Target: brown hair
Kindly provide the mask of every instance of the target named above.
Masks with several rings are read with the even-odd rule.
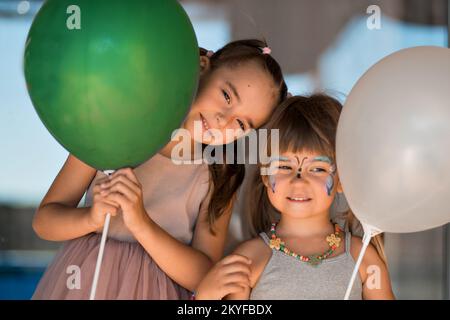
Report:
[[[210,62],[209,74],[222,67],[234,67],[244,63],[254,62],[263,69],[272,79],[277,91],[277,97],[275,105],[277,105],[285,99],[287,95],[287,87],[284,80],[281,68],[277,61],[269,54],[263,54],[263,48],[268,46],[265,41],[254,39],[240,40],[229,43],[219,50],[209,56]],[[209,170],[211,181],[210,187],[211,199],[208,206],[208,220],[211,232],[214,233],[213,224],[222,214],[231,209],[235,201],[236,193],[244,178],[245,172],[245,165],[237,163],[236,155],[237,141],[233,142],[235,158],[233,164],[213,164],[209,165]],[[200,48],[200,55],[205,56],[208,52],[206,49]],[[225,147],[222,155],[226,157]]]
[[[335,144],[337,127],[342,105],[337,99],[324,94],[316,94],[309,96],[295,96],[287,99],[278,107],[267,124],[267,129],[279,129],[279,146],[280,152],[290,151],[295,153],[303,151],[316,152],[326,155],[336,162]],[[259,170],[257,170],[251,180],[249,189],[251,193],[248,200],[252,205],[248,205],[251,233],[254,237],[258,233],[268,231],[272,222],[276,221],[278,212],[271,204],[268,198],[266,189]],[[357,229],[359,222],[350,209],[344,216],[351,232]],[[371,239],[382,260],[386,261],[382,239],[379,235]],[[269,133],[267,156],[271,155]]]

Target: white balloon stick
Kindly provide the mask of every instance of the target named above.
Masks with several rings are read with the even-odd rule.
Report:
[[[106,215],[102,233],[100,246],[96,264],[94,275],[91,288],[90,296],[90,300],[95,300],[95,296],[99,277],[100,273],[103,256],[105,246],[111,217],[110,213],[107,213]],[[103,171],[106,175],[110,175],[115,171],[113,170],[105,170]]]
[[[363,243],[363,245],[361,249],[356,263],[351,276],[345,295],[344,300],[348,300],[356,278],[357,273],[359,272],[359,268],[362,262],[364,255],[372,237],[376,235],[381,233],[382,231],[374,227],[361,222],[362,226],[364,230]]]

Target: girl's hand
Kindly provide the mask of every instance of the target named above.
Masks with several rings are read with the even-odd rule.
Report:
[[[112,216],[117,215],[120,205],[116,202],[106,198],[105,196],[101,195],[101,189],[100,185],[105,182],[109,181],[109,177],[105,177],[98,180],[95,184],[93,188],[93,203],[89,211],[88,219],[88,223],[91,227],[97,231],[103,227],[105,220],[105,218],[108,213]]]
[[[241,292],[250,287],[250,279],[251,269],[250,271],[251,260],[244,256],[233,254],[224,258],[213,267],[202,280],[197,288],[196,295],[196,299],[201,300],[219,300],[228,295],[228,294]]]
[[[143,196],[142,187],[131,168],[124,168],[126,169],[121,169],[115,172],[110,176],[110,180],[101,184],[101,195],[106,196],[106,199],[118,203],[122,211],[124,222],[128,229],[134,234],[144,225],[148,216],[143,204]]]

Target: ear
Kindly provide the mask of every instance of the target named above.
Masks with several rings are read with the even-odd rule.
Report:
[[[209,71],[210,67],[210,61],[209,57],[205,56],[200,56],[200,74],[202,75],[208,71]]]

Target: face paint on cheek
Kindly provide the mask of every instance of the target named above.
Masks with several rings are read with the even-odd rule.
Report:
[[[273,193],[275,193],[275,189],[276,183],[275,176],[273,175],[269,175],[269,183]]]
[[[334,178],[332,174],[331,174],[327,177],[326,182],[326,191],[328,196],[330,196],[334,186]]]
[[[274,168],[272,167],[273,161],[286,161],[290,160],[286,157],[280,156],[273,156],[275,157],[271,157],[270,162],[269,173],[268,178],[269,176],[269,185],[272,190],[273,193],[275,193],[276,179],[275,177]]]

